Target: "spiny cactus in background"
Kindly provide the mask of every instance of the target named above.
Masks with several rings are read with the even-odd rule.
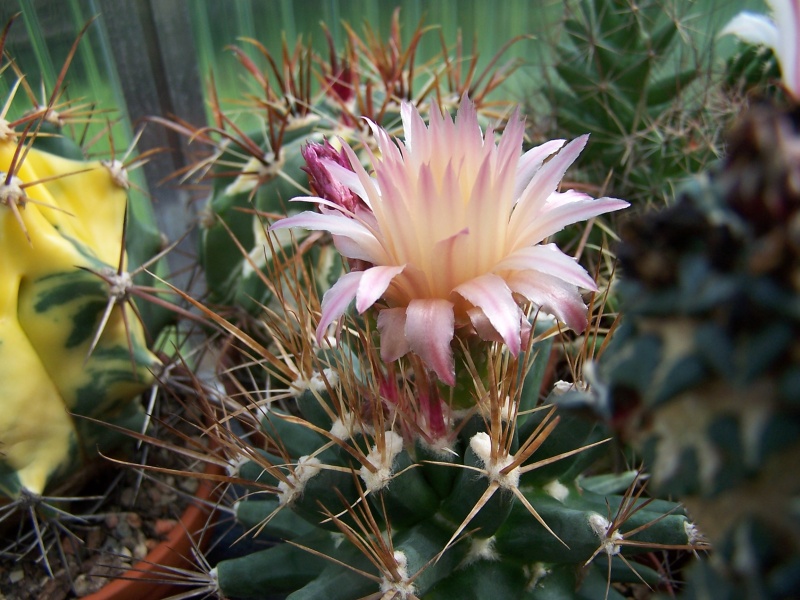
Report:
[[[762,46],[740,44],[735,54],[726,61],[724,81],[726,92],[735,96],[754,97],[776,96],[778,89],[775,84],[780,78],[780,72],[777,60],[770,49]]]
[[[625,225],[619,256],[624,276],[618,287],[625,319],[607,352],[602,367],[607,388],[602,391],[618,416],[629,436],[641,447],[657,491],[679,498],[715,548],[710,560],[692,574],[686,598],[752,599],[794,598],[800,586],[800,517],[797,506],[800,490],[800,409],[800,175],[800,111],[759,104],[744,115],[728,142],[728,155],[722,163],[686,187],[672,208],[644,216]]]
[[[358,264],[317,300],[311,266],[300,270],[283,256],[285,281],[271,281],[275,293],[300,299],[264,312],[261,324],[271,334],[273,353],[225,322],[243,348],[270,371],[270,386],[247,392],[237,371],[225,377],[243,407],[230,408],[213,429],[227,455],[233,480],[248,491],[233,511],[250,534],[286,540],[269,549],[222,561],[209,571],[202,591],[229,597],[260,597],[283,591],[291,600],[376,598],[477,599],[491,593],[502,598],[619,597],[609,583],[642,579],[656,588],[666,582],[664,574],[634,558],[652,548],[700,548],[695,529],[676,503],[645,499],[635,473],[595,478],[582,476],[589,466],[608,451],[604,427],[538,403],[543,374],[558,327],[549,310],[579,332],[587,328],[587,309],[578,288],[596,287],[582,266],[543,239],[563,226],[628,206],[624,201],[555,191],[564,172],[582,150],[585,137],[566,144],[560,139],[521,153],[524,126],[518,114],[511,118],[499,140],[480,131],[476,109],[465,97],[455,118],[431,110],[429,126],[410,102],[401,106],[405,137],[395,145],[383,128],[373,127],[377,144],[368,173],[350,145],[342,147],[346,160],[309,164],[312,173],[321,167],[358,198],[331,198],[322,208],[280,220],[271,228],[303,227],[334,232],[343,257]],[[225,423],[248,416],[243,435],[234,435]],[[197,301],[196,307],[219,324],[220,318]],[[359,316],[345,316],[347,305],[354,299]],[[328,330],[338,320],[335,336]]]
[[[417,65],[417,46],[426,30],[421,23],[404,44],[401,34],[399,12],[395,10],[389,39],[385,42],[366,24],[363,36],[347,25],[345,50],[337,51],[326,28],[330,55],[328,61],[317,55],[309,43],[299,39],[292,50],[285,42],[280,60],[259,42],[250,39],[250,47],[232,48],[245,73],[248,93],[226,108],[212,82],[210,96],[214,120],[213,127],[199,127],[178,120],[152,119],[188,137],[200,156],[182,177],[212,187],[201,222],[200,260],[207,280],[210,301],[231,318],[237,310],[258,314],[273,297],[263,272],[274,255],[292,251],[292,240],[283,232],[266,234],[266,219],[314,208],[311,204],[296,202],[289,204],[290,199],[308,194],[302,147],[327,138],[336,145],[338,137],[354,142],[370,131],[362,116],[392,129],[398,125],[400,100],[410,100],[420,105],[425,98],[438,97],[446,104],[457,102],[468,91],[481,107],[491,107],[485,96],[503,82],[515,65],[497,65],[502,49],[484,73],[477,71],[477,57],[466,61],[458,47],[454,56],[445,51],[431,63]],[[317,243],[317,233],[300,246],[301,252],[315,267],[320,294],[344,272],[333,245]],[[249,56],[253,50],[264,66]],[[495,114],[502,115],[504,106],[497,106]]]
[[[0,419],[0,494],[27,508],[41,501],[42,495],[98,458],[98,448],[108,452],[129,439],[90,419],[138,429],[145,419],[138,395],[152,384],[161,361],[147,348],[158,333],[156,326],[144,322],[131,296],[145,293],[146,288],[134,284],[131,272],[142,263],[129,260],[134,254],[138,261],[149,260],[160,249],[161,241],[153,226],[152,210],[147,203],[134,207],[129,204],[126,168],[146,156],[129,162],[86,160],[80,147],[67,135],[71,105],[61,96],[69,62],[67,58],[50,99],[13,119],[9,114],[16,93],[28,85],[11,58],[2,65],[2,76],[15,78],[0,121],[0,243],[2,247],[0,266],[0,374],[3,384]],[[134,217],[127,220],[129,236],[124,236],[126,213]]]
[[[582,169],[587,182],[607,182],[606,191],[638,203],[672,199],[675,184],[697,172],[720,153],[719,132],[725,121],[725,114],[711,114],[711,85],[708,69],[687,40],[688,33],[677,15],[677,3],[660,0],[645,0],[634,3],[629,0],[580,0],[567,16],[554,55],[558,80],[543,93],[551,102],[551,134],[574,136],[590,131],[592,136]],[[681,64],[688,56],[691,64]]]

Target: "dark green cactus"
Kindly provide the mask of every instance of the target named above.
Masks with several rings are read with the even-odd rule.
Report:
[[[272,64],[265,75],[239,52],[243,66],[259,81],[270,102],[258,103],[260,127],[242,133],[220,108],[215,129],[199,132],[178,124],[171,125],[216,149],[196,167],[212,184],[202,255],[213,300],[228,317],[243,307],[270,338],[263,348],[227,322],[225,328],[270,370],[269,397],[277,399],[266,408],[260,392],[245,392],[242,380],[235,381],[238,399],[251,410],[248,435],[238,438],[220,427],[234,480],[247,491],[233,507],[237,519],[249,534],[281,541],[271,548],[218,562],[203,583],[225,597],[259,597],[285,592],[290,599],[423,598],[484,598],[488,591],[507,598],[598,597],[610,583],[632,579],[629,562],[655,545],[695,549],[695,530],[677,503],[652,503],[641,496],[642,484],[629,473],[597,480],[585,476],[588,468],[608,452],[606,428],[561,408],[554,413],[539,403],[542,379],[550,354],[555,326],[542,315],[534,325],[533,344],[517,359],[482,341],[458,354],[454,387],[436,382],[417,355],[398,363],[381,363],[376,317],[369,313],[345,320],[335,340],[311,341],[321,293],[344,268],[340,256],[333,261],[321,252],[334,248],[326,235],[266,244],[259,232],[269,220],[295,208],[286,202],[307,186],[319,197],[355,213],[360,207],[329,195],[307,159],[308,185],[301,170],[301,148],[333,131],[349,140],[357,153],[372,141],[356,115],[364,115],[390,130],[398,125],[399,101],[407,98],[426,109],[425,94],[443,98],[445,104],[469,92],[480,110],[485,90],[475,89],[469,76],[456,90],[430,87],[419,97],[413,93],[412,62],[422,28],[414,32],[406,52],[394,28],[390,45],[380,43],[370,31],[363,42],[348,28],[348,62],[333,61],[319,79],[331,85],[316,95],[303,86],[281,85]],[[655,588],[664,583],[663,575],[637,562],[632,568]],[[285,65],[279,76],[305,82],[301,63]],[[335,162],[335,145],[316,145],[314,151]],[[289,89],[303,89],[303,102],[293,103]],[[265,378],[257,363],[245,377]],[[219,370],[236,379],[237,373],[224,362]],[[435,81],[458,80],[438,74]]]
[[[800,112],[759,105],[746,114],[729,140],[728,155],[723,162],[685,188],[674,207],[633,220],[624,229],[620,257],[624,276],[618,288],[626,318],[603,362],[611,411],[642,450],[658,491],[681,499],[715,549],[708,567],[703,563],[692,575],[687,598],[790,598],[800,589],[800,518],[797,511],[800,483],[796,467],[800,454],[800,413],[798,406],[800,383],[800,278]]]

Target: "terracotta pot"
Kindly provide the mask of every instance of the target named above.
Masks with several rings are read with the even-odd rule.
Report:
[[[217,487],[213,481],[201,480],[195,495],[198,501],[189,505],[182,515],[179,521],[166,538],[130,570],[126,572],[118,579],[114,579],[97,592],[85,596],[83,600],[158,600],[176,592],[178,586],[161,582],[170,575],[163,567],[191,568],[191,562],[193,542],[190,535],[202,529],[213,510],[203,502],[213,500],[216,494]],[[221,468],[209,465],[205,473],[212,474],[221,473]],[[193,540],[202,549],[203,544],[209,541],[209,536],[205,535],[202,540]]]

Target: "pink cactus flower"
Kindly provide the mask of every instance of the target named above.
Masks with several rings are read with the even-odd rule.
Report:
[[[800,100],[800,0],[766,0],[772,11],[773,20],[761,14],[744,11],[735,16],[720,32],[720,36],[732,34],[751,44],[767,46],[773,50],[781,68],[782,78],[786,88],[796,100]]]
[[[545,240],[568,225],[629,206],[625,201],[609,198],[594,199],[576,191],[556,192],[564,173],[585,146],[588,135],[564,144],[564,140],[554,140],[522,153],[524,123],[517,113],[511,118],[496,143],[493,129],[482,133],[473,103],[464,97],[455,120],[432,109],[428,126],[412,104],[404,103],[401,109],[405,140],[393,140],[384,129],[369,121],[379,152],[369,153],[373,174],[367,172],[352,149],[343,142],[350,169],[330,160],[324,162],[332,177],[355,193],[367,205],[368,211],[354,211],[321,198],[301,198],[318,203],[322,212],[306,212],[277,221],[272,229],[296,227],[330,231],[340,252],[347,258],[365,261],[369,268],[345,274],[324,296],[317,338],[320,343],[330,325],[342,315],[353,300],[360,314],[379,302],[378,324],[382,359],[389,363],[413,351],[445,384],[455,384],[454,358],[451,343],[457,329],[469,328],[488,341],[503,341],[514,356],[520,351],[526,323],[517,301],[523,297],[580,332],[587,326],[587,308],[578,289],[596,290],[594,281],[579,263]]]

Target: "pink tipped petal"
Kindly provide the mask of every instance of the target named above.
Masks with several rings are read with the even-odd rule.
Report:
[[[372,264],[379,262],[373,254],[364,250],[362,246],[350,239],[342,236],[333,235],[333,241],[336,248],[341,255],[350,259],[361,260]]]
[[[481,339],[491,342],[504,343],[503,339],[498,333],[481,309],[474,307],[467,310],[467,313],[476,332]]]
[[[515,251],[497,264],[494,271],[514,271],[533,270],[557,277],[567,283],[591,290],[596,291],[596,284],[586,270],[573,258],[560,251],[555,244],[548,244],[526,247]]]
[[[757,45],[765,45],[777,51],[779,40],[779,33],[778,28],[772,20],[764,15],[744,11],[735,16],[717,35],[722,36],[732,34],[737,36],[742,40],[750,44]]]
[[[406,337],[405,327],[406,325],[406,307],[399,307],[397,308],[390,308],[381,310],[378,315],[377,322],[377,326],[380,333],[380,345],[381,359],[385,362],[392,362],[402,357],[410,351],[409,343]]]
[[[291,197],[290,202],[303,202],[334,207],[338,207],[335,203],[325,199],[314,196],[296,196],[292,198]]]
[[[401,116],[404,132],[404,142],[406,153],[418,152],[423,149],[417,147],[417,139],[421,145],[427,138],[427,128],[416,107],[407,101],[401,102]]]
[[[374,208],[375,203],[380,197],[380,191],[375,181],[367,172],[360,162],[358,157],[349,145],[344,144],[343,149],[348,158],[359,181],[368,198],[363,198],[366,203]],[[368,146],[365,150],[372,156],[371,151]]]
[[[493,274],[488,273],[457,286],[454,290],[456,292],[476,307],[480,308],[508,346],[513,355],[518,355],[520,348],[520,310],[503,278]]]
[[[542,165],[545,159],[553,154],[563,146],[566,140],[559,139],[546,142],[525,152],[519,160],[517,168],[515,185],[513,197],[516,201],[520,198],[524,190],[528,185],[532,178]]]
[[[532,329],[532,327],[529,321],[523,316],[521,323],[521,342],[522,348],[527,348],[530,342],[530,336]]]
[[[321,305],[322,313],[321,318],[316,331],[316,337],[318,345],[322,345],[322,340],[326,333],[328,326],[334,321],[343,315],[350,303],[356,297],[361,279],[364,273],[360,271],[345,274],[328,290],[325,293]]]
[[[469,266],[463,258],[469,250],[469,230],[465,228],[449,237],[436,243],[432,257],[432,270],[443,275],[435,282],[442,290],[442,295],[449,294],[457,281],[463,280]]]
[[[358,238],[364,236],[375,237],[364,226],[357,222],[342,215],[332,214],[323,214],[307,211],[292,216],[281,219],[272,224],[270,230],[298,227],[315,230],[323,230],[328,231],[333,234],[344,235],[353,238]]]
[[[469,253],[464,259],[471,262],[482,271],[488,271],[497,256],[497,248],[505,248],[508,229],[508,213],[511,209],[511,203],[506,203],[505,210],[500,208],[499,203],[482,201],[482,198],[491,197],[493,192],[492,174],[487,161],[478,171],[472,190],[472,203],[474,207],[467,218],[468,230],[481,233],[472,237]]]
[[[769,4],[772,10],[774,19],[779,29],[779,38],[776,50],[781,68],[781,75],[785,86],[796,99],[800,101],[800,0],[769,0]]]
[[[398,160],[400,157],[398,148],[392,141],[387,131],[370,119],[366,118],[364,120],[366,121],[375,139],[377,140],[378,146],[381,152],[381,161],[394,160]]]
[[[514,113],[508,121],[505,127],[501,138],[497,147],[497,160],[499,165],[507,165],[512,167],[519,161],[519,153],[522,146],[524,135],[525,124],[519,113],[519,109],[516,109]],[[515,171],[515,178],[519,173],[519,167]],[[491,139],[487,131],[486,138]]]
[[[511,274],[508,278],[508,283],[512,290],[527,298],[545,312],[553,315],[572,329],[579,333],[587,327],[587,308],[576,286],[567,283],[553,276],[531,271],[523,271]]]
[[[359,313],[362,313],[375,303],[385,292],[394,277],[403,271],[404,265],[399,266],[378,266],[372,267],[363,272],[356,297],[356,308]]]
[[[414,299],[409,302],[406,313],[405,335],[411,350],[420,357],[427,366],[434,371],[443,382],[449,385],[455,385],[455,367],[451,344],[454,333],[454,305],[449,301],[442,299]]]
[[[536,244],[574,223],[628,207],[630,203],[626,201],[610,198],[580,200],[559,205],[541,215],[518,233],[516,240],[517,248]]]
[[[366,260],[373,263],[379,263],[383,261],[385,253],[375,235],[361,223],[344,215],[334,214],[323,214],[307,211],[277,221],[270,227],[270,231],[278,229],[297,227],[314,230],[320,230],[327,231],[336,236],[341,236],[350,240],[353,244],[347,247],[352,254],[346,256]]]
[[[564,192],[555,192],[548,197],[542,209],[542,212],[546,212],[563,205],[570,204],[582,200],[595,200],[590,195],[573,190],[568,190]]]
[[[576,159],[585,146],[588,140],[588,135],[583,135],[571,141],[537,171],[521,195],[510,220],[510,228],[513,235],[535,220],[547,199],[556,189],[566,171]]]

